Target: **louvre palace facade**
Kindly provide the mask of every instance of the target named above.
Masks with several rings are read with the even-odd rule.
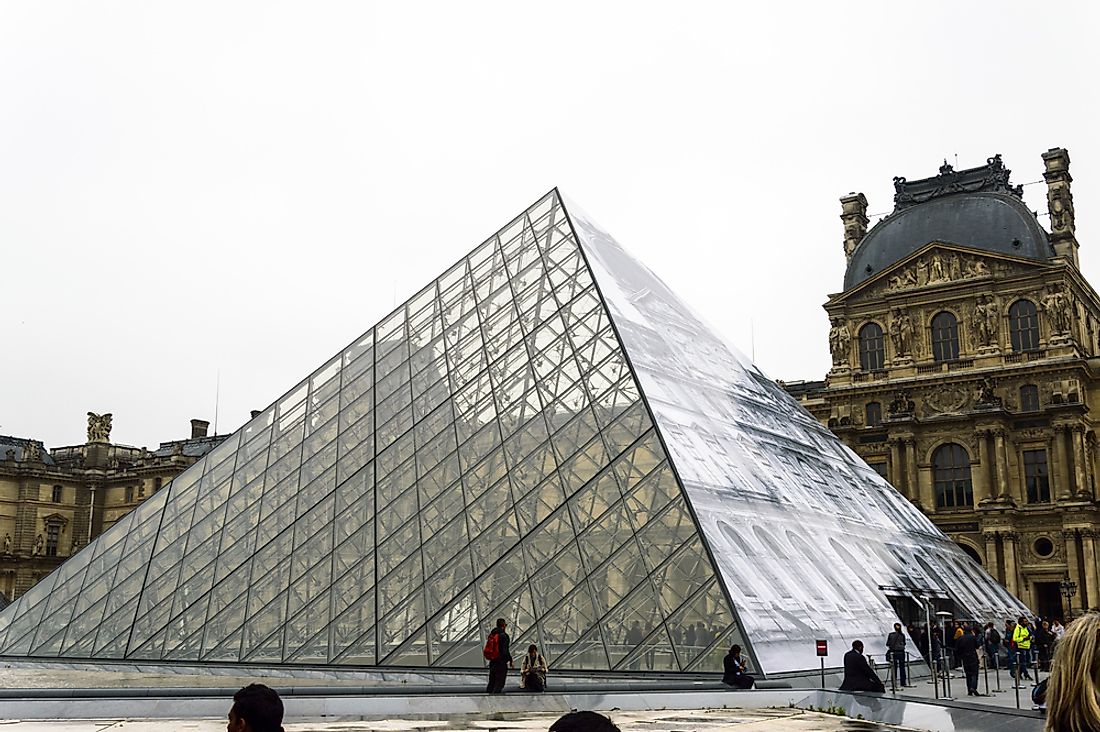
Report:
[[[1049,231],[1026,205],[998,155],[979,167],[959,171],[945,164],[934,177],[912,181],[895,177],[894,211],[868,231],[867,198],[855,193],[841,198],[847,268],[842,290],[824,305],[831,322],[829,341],[833,365],[824,382],[799,382],[785,385],[812,413],[1014,594],[1043,616],[1068,615],[1058,584],[1067,578],[1077,584],[1072,610],[1100,607],[1098,548],[1100,517],[1096,501],[1097,433],[1091,408],[1100,398],[1100,300],[1079,269],[1068,151],[1053,148],[1042,155],[1048,204]]]
[[[40,440],[0,435],[0,606],[14,600],[76,552],[206,454],[225,437],[207,436],[208,424],[205,420],[191,420],[191,438],[162,442],[155,450],[112,443],[110,439],[112,415],[88,414],[87,443],[48,449]]]

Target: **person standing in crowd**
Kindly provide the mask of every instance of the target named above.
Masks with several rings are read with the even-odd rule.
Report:
[[[546,687],[546,679],[548,671],[547,663],[541,653],[539,653],[536,645],[531,644],[521,663],[521,677],[520,686],[530,692],[543,692]]]
[[[917,647],[926,663],[930,663],[929,633],[927,628],[923,626],[919,626],[915,629],[917,634],[914,638]]]
[[[1037,648],[1038,658],[1038,666],[1041,670],[1048,671],[1051,655],[1056,638],[1051,630],[1049,621],[1043,619],[1036,631],[1034,640]]]
[[[735,644],[730,647],[729,652],[723,659],[724,670],[723,683],[734,688],[745,689],[751,688],[754,683],[754,678],[747,674],[747,661],[741,655],[742,650],[740,645]]]
[[[1014,679],[1016,675],[1016,667],[1018,659],[1014,638],[1016,625],[1014,621],[1006,618],[1002,638],[1008,662],[1008,670]]]
[[[991,665],[995,669],[999,669],[999,661],[1002,650],[1002,645],[1001,636],[993,622],[988,622],[985,627],[984,638],[987,660],[987,664]]]
[[[1055,638],[1055,643],[1062,638],[1065,631],[1065,627],[1064,627],[1059,619],[1055,619],[1051,626],[1051,630]]]
[[[859,640],[854,640],[850,651],[846,652],[843,658],[844,670],[844,677],[839,689],[843,691],[857,691],[884,692],[885,688],[882,681],[871,667],[863,653],[865,645]]]
[[[956,630],[958,629],[958,622],[952,622],[950,626],[946,627],[944,631],[943,646],[946,652],[946,657],[947,667],[951,669],[956,668],[955,653]]]
[[[964,671],[968,696],[979,696],[978,683],[979,659],[978,655],[979,639],[975,632],[964,632],[956,641],[955,650],[956,656]]]
[[[1100,613],[1090,612],[1070,622],[1056,647],[1046,692],[1046,719],[1045,732],[1094,732],[1100,729],[1100,644]]]
[[[931,658],[930,665],[935,673],[942,671],[942,653],[943,649],[942,632],[941,627],[937,626],[932,628],[930,635],[930,648]]]
[[[1031,651],[1033,636],[1029,621],[1026,617],[1022,616],[1018,619],[1013,635],[1013,640],[1016,647],[1018,658],[1018,677],[1032,681],[1029,671],[1032,659]]]
[[[886,638],[887,656],[891,664],[891,669],[901,686],[907,686],[906,643],[906,639],[900,623],[895,623],[893,631]]]
[[[490,633],[483,652],[485,658],[489,663],[489,678],[486,691],[491,694],[499,694],[503,692],[509,668],[514,668],[513,659],[510,653],[510,639],[506,631],[507,623],[505,619],[498,618],[495,626]]]

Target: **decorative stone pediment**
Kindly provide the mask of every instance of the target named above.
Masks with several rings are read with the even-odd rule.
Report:
[[[961,282],[1006,277],[1048,266],[1030,259],[1016,258],[941,242],[933,242],[925,247],[847,292],[834,296],[829,304],[845,301],[871,299],[919,290],[923,288],[945,285]]]

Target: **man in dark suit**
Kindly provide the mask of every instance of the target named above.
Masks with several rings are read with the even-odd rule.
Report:
[[[955,653],[963,668],[965,673],[968,695],[975,696],[980,696],[978,689],[979,661],[978,652],[979,640],[971,628],[967,628],[964,633],[955,641]]]
[[[861,640],[855,640],[852,644],[852,649],[843,656],[844,670],[844,678],[839,690],[848,691],[869,691],[883,693],[885,689],[884,684],[871,667],[863,653],[864,646]]]

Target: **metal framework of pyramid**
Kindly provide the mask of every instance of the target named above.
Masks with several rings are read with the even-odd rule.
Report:
[[[552,191],[0,613],[0,654],[11,657],[470,668],[481,666],[481,640],[495,617],[509,618],[515,649],[536,643],[558,669],[695,671],[721,669],[721,657],[733,641],[747,648],[757,672],[777,673],[815,668],[814,638],[838,642],[885,633],[896,617],[879,585],[943,588],[970,617],[1007,617],[1025,609],[874,472],[705,324],[655,276],[558,194]]]

